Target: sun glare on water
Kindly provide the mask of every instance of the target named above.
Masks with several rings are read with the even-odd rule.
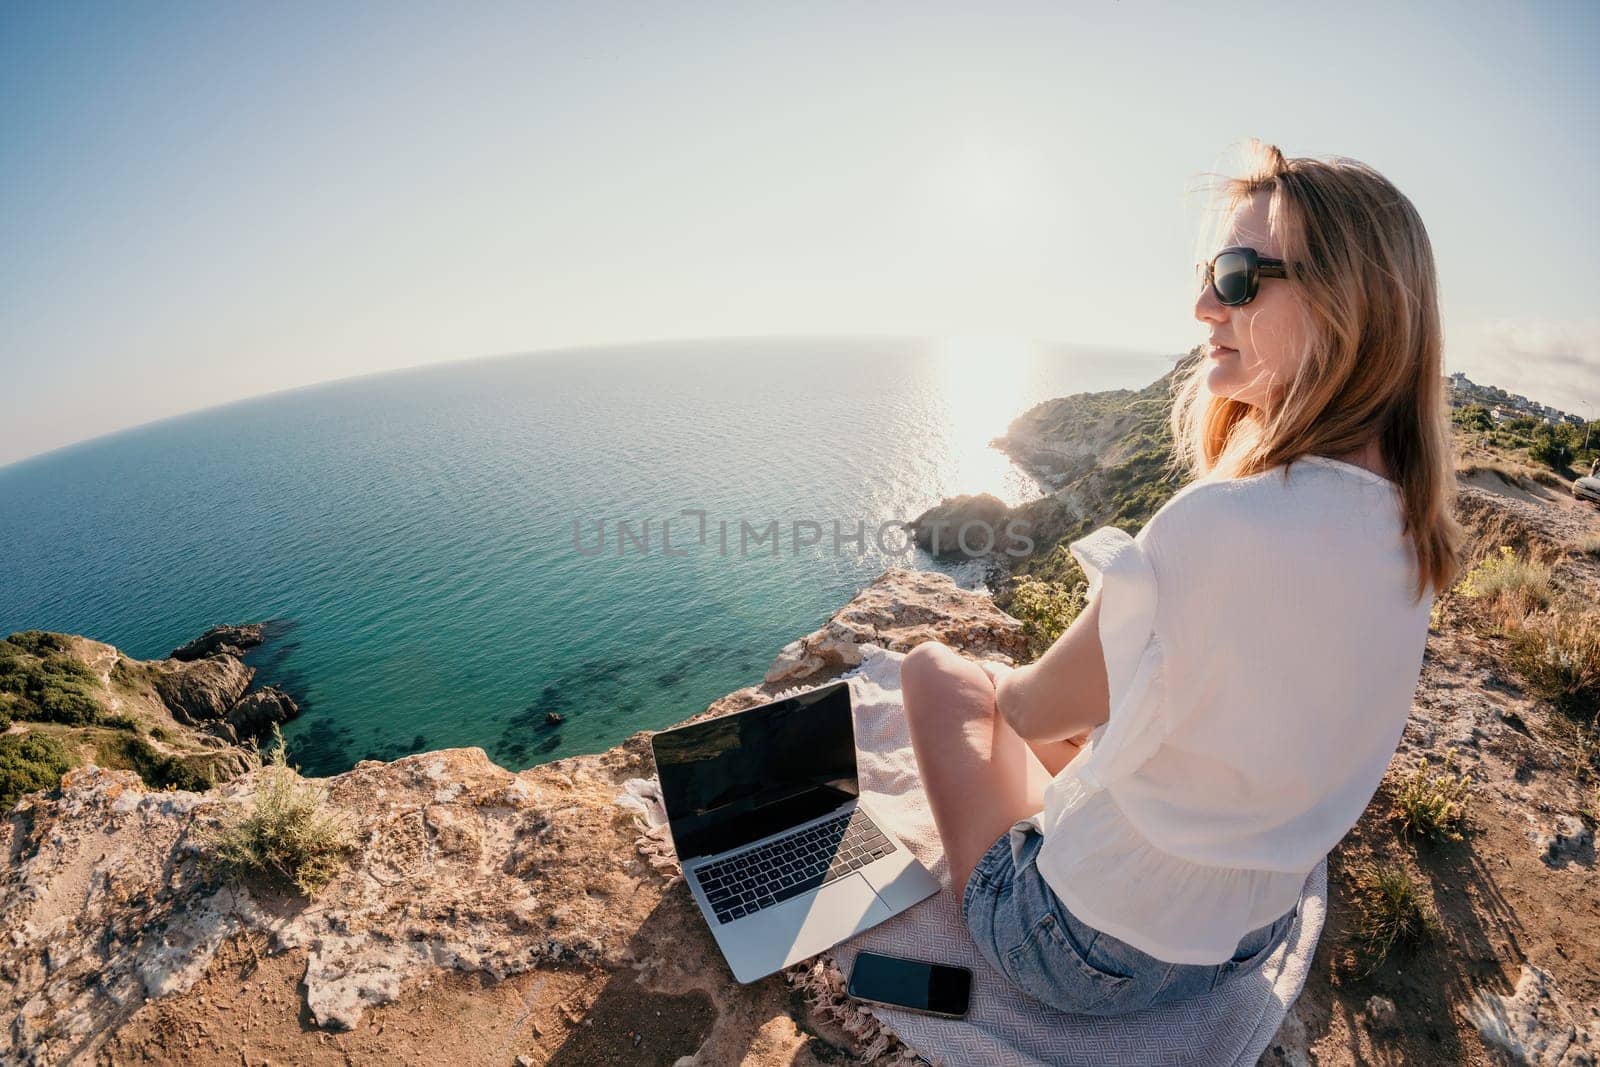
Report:
[[[1027,407],[1025,382],[1040,354],[1037,344],[1025,338],[958,336],[941,339],[934,352],[945,413],[945,423],[942,436],[952,483],[945,490],[950,495],[988,492],[1011,504],[1038,495],[1036,483],[1016,469],[1004,452],[989,446],[990,439],[1004,433],[1009,423]]]

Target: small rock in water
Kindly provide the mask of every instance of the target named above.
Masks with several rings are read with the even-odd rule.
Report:
[[[559,712],[551,711],[545,717],[545,723],[552,725],[558,724],[563,721],[563,717]]]

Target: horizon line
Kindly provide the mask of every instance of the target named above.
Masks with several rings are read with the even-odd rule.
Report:
[[[300,392],[430,369],[519,358],[621,348],[631,348],[700,343],[730,343],[743,341],[816,340],[864,340],[937,341],[969,337],[1020,340],[1043,346],[1090,348],[1180,360],[1186,355],[1084,343],[1001,332],[943,333],[912,333],[893,331],[852,331],[824,330],[798,332],[670,336],[643,340],[614,340],[558,345],[434,360],[290,385],[177,412],[84,437],[0,463],[0,476],[17,467],[174,421]]]

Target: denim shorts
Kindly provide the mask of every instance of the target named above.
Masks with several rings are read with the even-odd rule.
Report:
[[[1160,960],[1075,918],[1043,880],[1034,861],[1044,838],[1030,824],[1015,864],[1009,830],[980,859],[965,888],[961,913],[981,953],[1022,992],[1061,1011],[1097,1015],[1117,1015],[1207,993],[1259,967],[1288,934],[1298,907],[1269,925],[1245,934],[1232,959],[1215,965],[1178,964]]]

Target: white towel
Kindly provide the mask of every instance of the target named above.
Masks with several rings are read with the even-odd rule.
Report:
[[[1063,1013],[1025,996],[989,965],[976,948],[960,916],[959,895],[947,889],[827,952],[847,976],[859,950],[966,966],[975,973],[969,1015],[955,1020],[864,1004],[909,1047],[934,1065],[1086,1065],[1176,1065],[1253,1067],[1267,1048],[1304,985],[1326,914],[1326,859],[1308,875],[1297,916],[1285,941],[1259,968],[1216,993],[1121,1016],[1103,1017]],[[948,886],[948,872],[936,828],[921,785],[904,714],[900,684],[902,654],[864,643],[862,664],[843,675],[852,684],[861,791],[871,806],[934,875]],[[655,783],[640,780],[618,800],[641,814],[641,826],[665,821]]]

